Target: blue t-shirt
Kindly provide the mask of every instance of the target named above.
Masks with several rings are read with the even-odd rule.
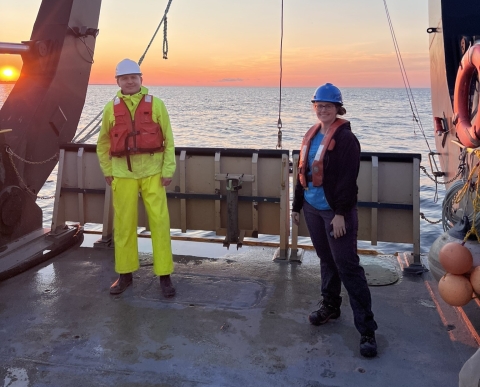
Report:
[[[311,181],[307,183],[309,188],[304,191],[304,199],[311,205],[315,208],[319,210],[327,210],[331,209],[325,197],[323,186],[318,187],[314,187]],[[323,139],[324,135],[319,131],[312,140],[309,151],[308,156],[309,176],[311,176],[312,166],[314,160],[320,145]]]

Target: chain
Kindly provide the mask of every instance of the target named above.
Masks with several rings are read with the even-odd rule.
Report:
[[[432,177],[428,172],[425,167],[421,166],[420,165],[420,169],[424,172],[426,176],[432,180],[435,184],[434,204],[435,203],[437,203],[438,199],[438,184],[448,184],[452,182],[457,179],[464,170],[464,164],[460,164],[457,174],[450,180],[445,182],[442,182],[438,181],[436,177]]]
[[[7,144],[5,150],[9,157],[11,163],[19,181],[22,183],[27,192],[36,197],[37,196],[27,185],[21,176],[13,160],[13,155],[19,160],[28,164],[38,165],[43,164],[58,158],[58,151],[55,155],[44,161],[36,162],[27,160],[15,154],[11,148]],[[54,196],[40,197],[40,199],[50,199],[56,197]]]
[[[445,185],[450,183],[456,180],[460,175],[463,171],[462,167],[461,169],[460,167],[457,173],[453,178],[445,182],[438,181],[436,177],[432,177],[428,172],[424,166],[420,166],[420,168],[425,174],[430,179],[437,184],[443,184]]]
[[[437,188],[438,184],[443,184],[445,185],[451,183],[457,179],[464,171],[465,167],[465,163],[461,163],[459,166],[457,174],[451,179],[447,181],[443,182],[438,181],[436,177],[432,177],[428,172],[424,166],[420,166],[420,169],[424,172],[427,177],[435,183],[435,197],[434,202],[436,203],[438,198],[437,193]],[[441,223],[442,219],[437,220],[439,221],[433,221],[429,220],[421,211],[420,216],[421,218],[431,224],[436,224]]]
[[[425,213],[420,212],[420,215],[421,219],[422,219],[426,221],[431,224],[437,224],[441,222],[443,220],[441,219],[437,220],[439,221],[432,221],[427,218],[424,214]]]
[[[7,145],[5,150],[9,155],[14,156],[21,161],[26,163],[28,164],[32,164],[36,165],[45,164],[48,162],[53,160],[56,159],[58,160],[58,152],[53,155],[53,156],[46,160],[42,161],[34,162],[36,161],[31,161],[24,159],[21,157],[15,154],[11,148]]]
[[[55,198],[55,195],[50,195],[52,196],[45,196],[37,197],[37,200],[47,200]]]

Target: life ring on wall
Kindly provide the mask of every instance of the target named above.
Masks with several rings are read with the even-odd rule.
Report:
[[[480,44],[475,44],[469,48],[462,58],[457,74],[454,93],[454,108],[455,116],[454,121],[456,128],[457,135],[461,143],[466,147],[475,148],[480,146],[480,105],[477,109],[476,119],[473,123],[471,121],[469,108],[470,88],[473,76],[476,69],[480,75]]]

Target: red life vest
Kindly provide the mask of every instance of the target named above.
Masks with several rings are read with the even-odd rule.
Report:
[[[333,137],[339,127],[344,124],[350,122],[343,119],[337,118],[331,125],[324,136],[318,150],[312,165],[312,180],[313,186],[317,187],[323,185],[323,161],[327,150],[332,150],[335,146],[335,141]],[[298,177],[303,187],[308,188],[307,170],[308,168],[308,155],[311,143],[312,140],[321,128],[321,123],[317,123],[309,129],[302,140],[301,153],[300,153]]]
[[[110,155],[116,157],[127,156],[128,168],[131,172],[130,157],[131,154],[147,153],[153,154],[164,150],[164,141],[162,129],[159,124],[153,121],[152,114],[152,107],[153,97],[145,94],[136,109],[134,116],[134,120],[132,120],[130,111],[123,99],[116,97],[114,100],[114,109],[115,123],[113,127],[110,131]]]

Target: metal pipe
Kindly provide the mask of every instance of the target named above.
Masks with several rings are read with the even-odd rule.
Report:
[[[217,243],[225,243],[225,239],[218,237],[202,237],[181,235],[171,235],[171,240],[189,242]],[[280,246],[279,242],[275,242],[258,240],[243,240],[242,244],[248,246],[256,246],[276,248]],[[357,249],[357,255],[366,255],[371,256],[384,255],[383,253],[375,250],[361,249]],[[309,244],[304,244],[300,243],[296,246],[305,250],[313,251],[315,250],[313,246]],[[91,235],[102,235],[102,231],[98,230],[83,230],[84,234]],[[139,238],[151,238],[151,233],[146,234],[138,233],[137,236]],[[395,256],[396,254],[391,255]]]
[[[22,43],[14,43],[0,42],[0,54],[18,54],[20,55],[29,51],[30,48],[29,45]]]
[[[228,179],[227,182],[227,234],[226,241],[229,243],[238,243],[239,230],[238,227],[238,191],[241,187],[238,179]]]

